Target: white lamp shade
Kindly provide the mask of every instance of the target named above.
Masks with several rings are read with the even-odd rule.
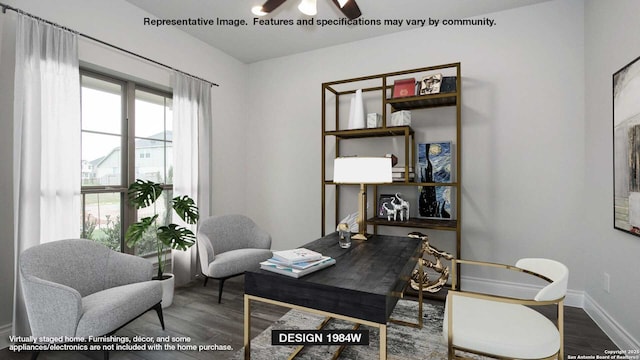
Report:
[[[392,169],[391,158],[383,157],[339,157],[334,160],[334,183],[351,184],[369,184],[392,183]]]

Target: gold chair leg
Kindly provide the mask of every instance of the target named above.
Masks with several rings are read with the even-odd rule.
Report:
[[[250,306],[250,300],[249,298],[245,293],[244,298],[244,360],[250,360],[250,344],[251,338],[250,339],[251,325],[250,317],[251,319]]]

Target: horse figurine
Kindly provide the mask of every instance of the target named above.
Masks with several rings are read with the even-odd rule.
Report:
[[[403,221],[405,220],[405,216],[404,216],[406,213],[406,220],[408,220],[409,220],[410,216],[410,206],[409,202],[401,198],[401,194],[400,193],[396,193],[394,198],[391,200],[391,204],[394,208],[394,212],[395,211],[400,214],[400,220]],[[396,220],[395,214],[394,216],[394,220]]]

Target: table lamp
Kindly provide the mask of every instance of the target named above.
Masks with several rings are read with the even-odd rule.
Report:
[[[366,213],[367,209],[366,188],[366,184],[383,184],[392,182],[392,159],[387,157],[339,157],[334,160],[334,183],[339,184],[360,184],[359,203],[359,209],[358,221],[359,233],[353,236],[352,239],[359,240],[367,240],[366,231]]]

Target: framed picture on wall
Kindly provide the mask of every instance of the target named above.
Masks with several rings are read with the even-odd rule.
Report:
[[[613,74],[613,155],[614,197],[613,201],[614,221],[614,228],[640,236],[640,64],[639,57]]]

